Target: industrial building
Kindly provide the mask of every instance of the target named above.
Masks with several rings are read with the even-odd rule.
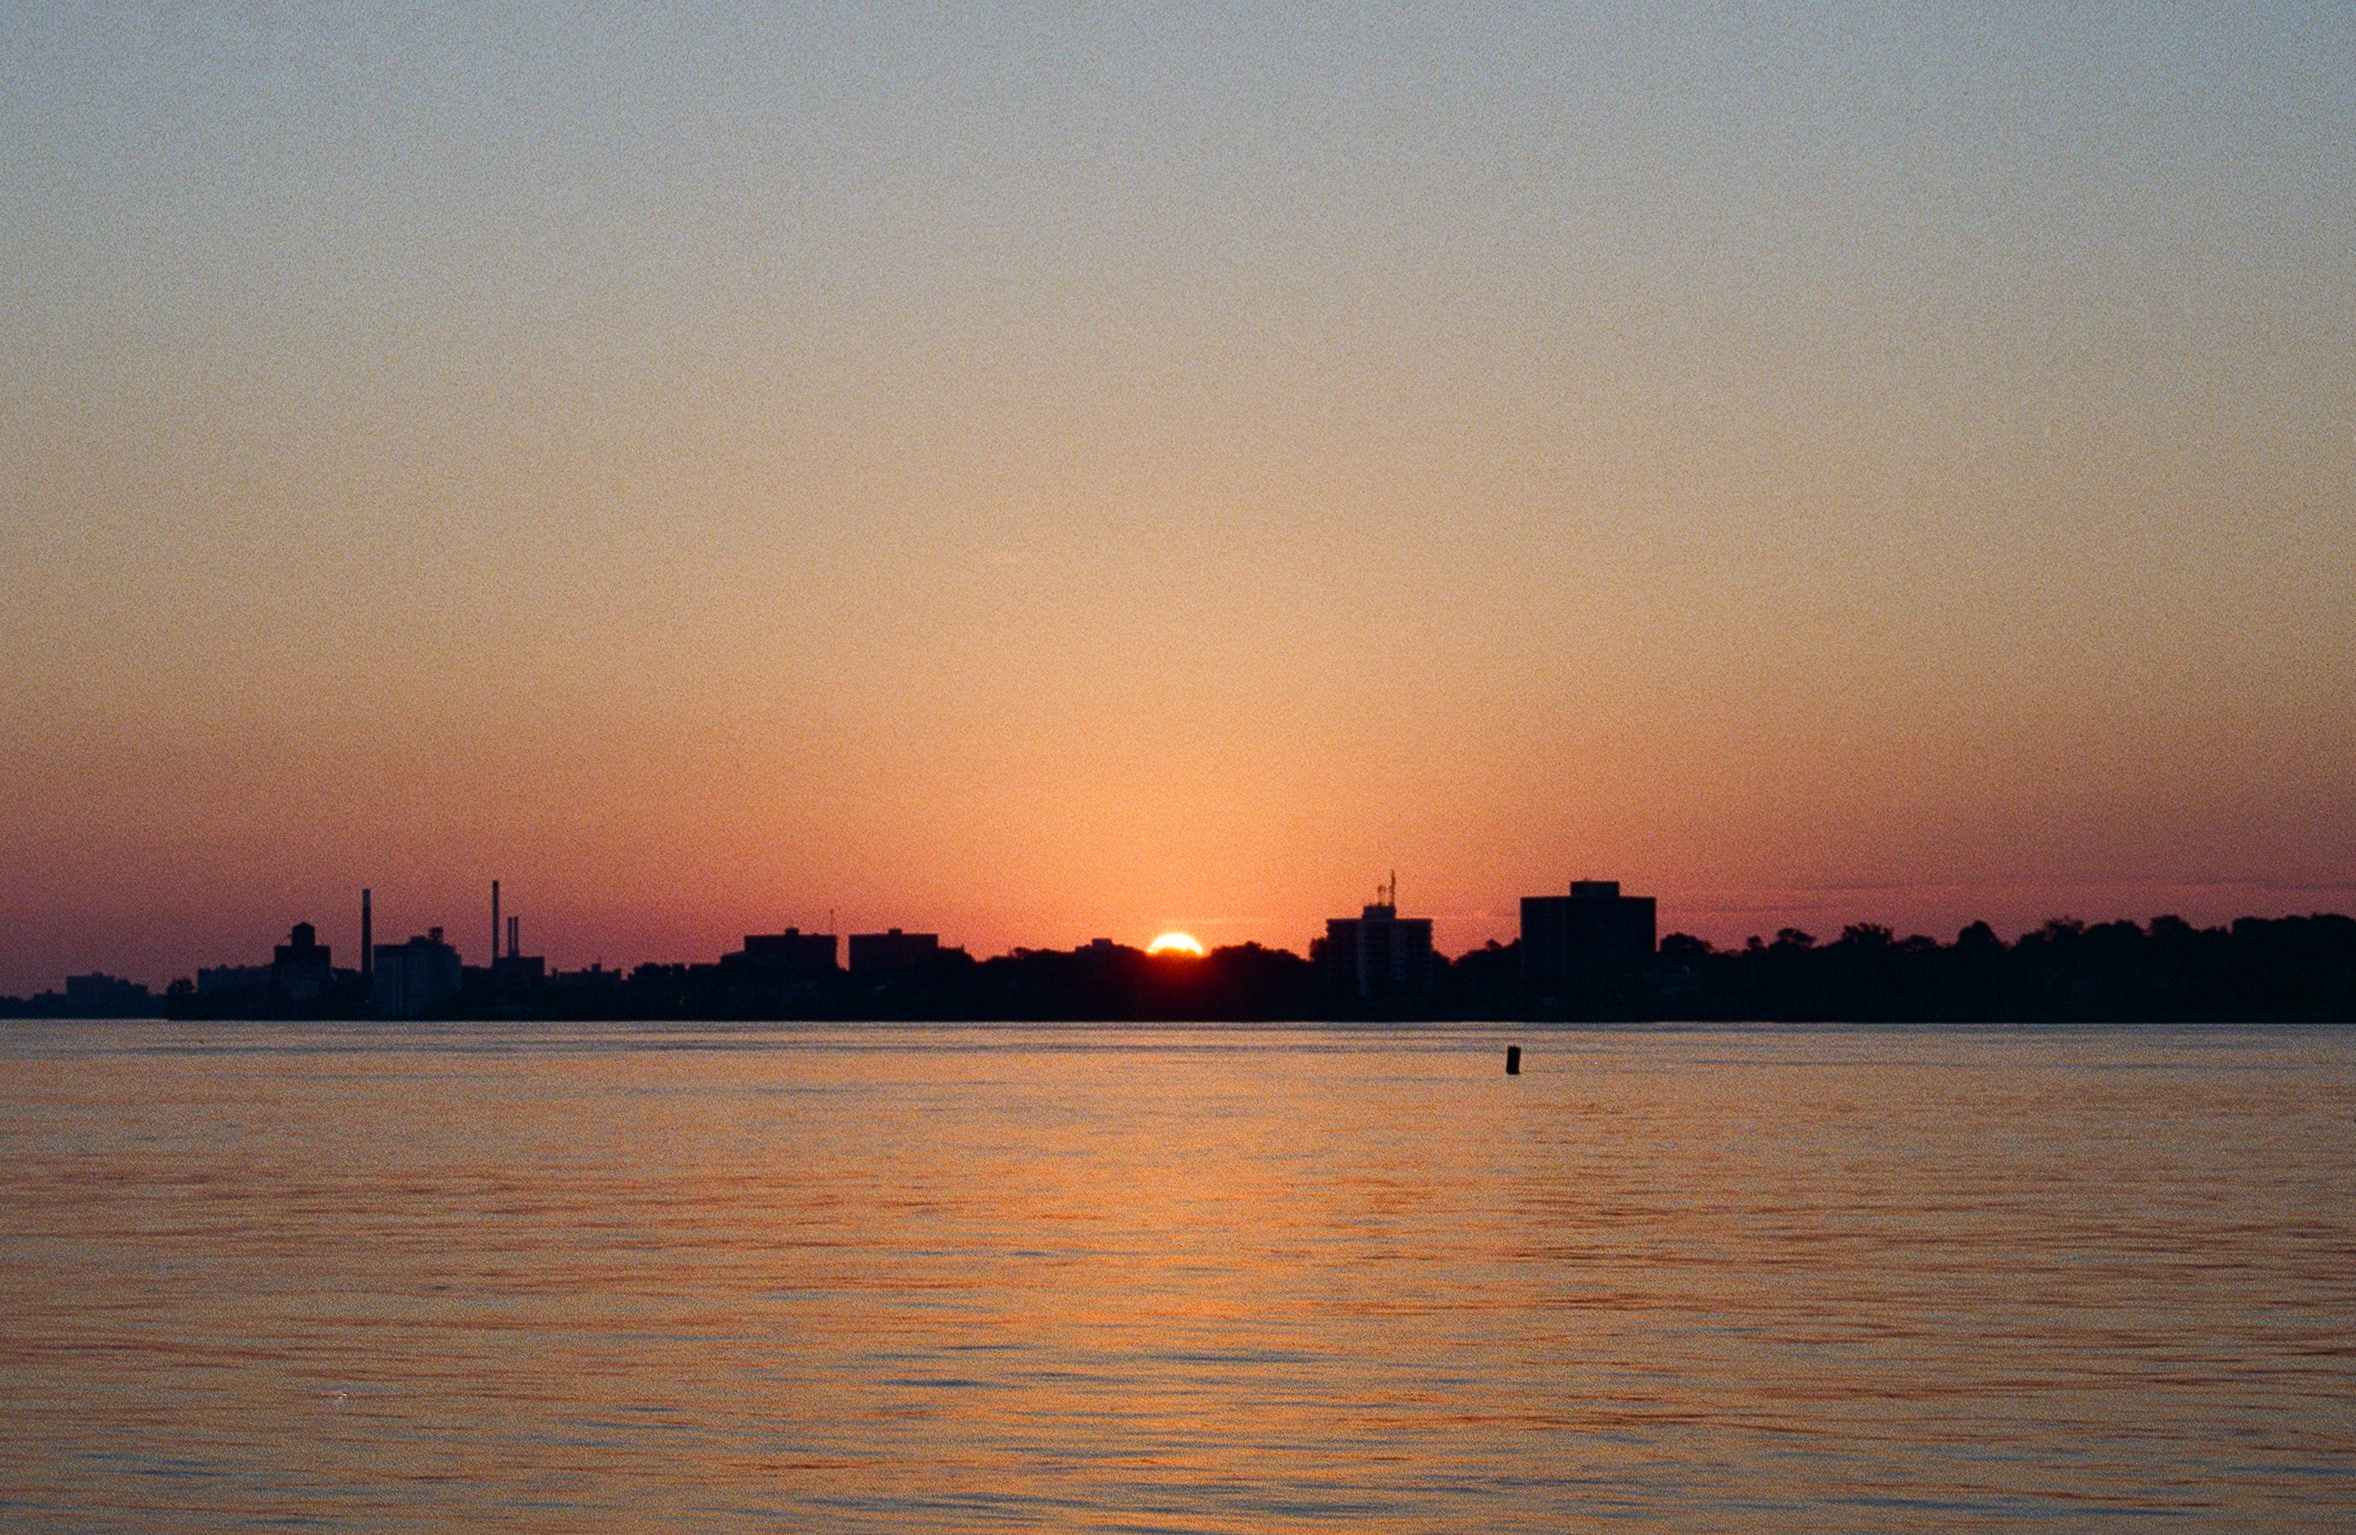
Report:
[[[298,921],[291,929],[288,943],[275,946],[273,962],[269,968],[268,990],[273,1001],[282,1005],[298,1006],[314,1002],[334,984],[330,947],[319,943],[313,924]]]
[[[464,978],[459,953],[443,939],[443,928],[433,926],[425,936],[415,937],[400,945],[375,945],[372,957],[374,1011],[384,1018],[418,1019],[458,995]]]

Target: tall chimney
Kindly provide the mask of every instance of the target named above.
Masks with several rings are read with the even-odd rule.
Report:
[[[510,959],[520,958],[520,916],[510,915],[507,919],[507,952]]]
[[[362,903],[360,925],[360,973],[364,979],[371,979],[373,974],[372,909],[372,891],[364,887],[362,894]]]
[[[495,963],[499,955],[501,946],[500,888],[500,882],[494,878],[491,887],[491,904],[492,942],[490,952],[491,960]]]

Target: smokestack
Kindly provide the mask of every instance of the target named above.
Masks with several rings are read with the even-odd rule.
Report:
[[[510,915],[507,919],[507,952],[510,959],[520,958],[520,916]]]
[[[372,911],[372,891],[364,887],[362,894],[362,904],[360,924],[360,973],[364,979],[371,979],[373,974]]]
[[[500,903],[500,882],[494,878],[491,885],[491,901],[492,943],[490,951],[491,960],[495,963],[500,952],[501,930]]]

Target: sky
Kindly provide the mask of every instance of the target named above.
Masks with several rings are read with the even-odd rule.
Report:
[[[258,962],[298,919],[354,959],[361,887],[374,888],[380,941],[441,924],[479,961],[492,878],[553,964],[713,958],[749,931],[910,928],[986,953],[1187,931],[1300,949],[1389,877],[1447,953],[1516,935],[1519,897],[1611,877],[1712,941],[1870,921],[1950,939],[1961,924],[2356,910],[2356,21],[2346,6],[1224,6],[0,5],[0,993],[98,967],[158,986],[201,965]]]

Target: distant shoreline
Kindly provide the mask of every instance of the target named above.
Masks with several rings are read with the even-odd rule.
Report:
[[[642,965],[633,970],[544,974],[501,966],[464,969],[444,1000],[413,1015],[423,1021],[691,1023],[1238,1023],[1401,1024],[1405,1022],[1963,1024],[2356,1023],[2356,919],[2329,913],[2198,928],[2172,917],[2091,925],[2059,919],[2008,944],[1977,922],[1948,944],[1859,923],[1826,944],[1794,928],[1726,950],[1681,933],[1664,938],[1645,963],[1589,977],[1578,996],[1542,995],[1525,981],[1518,944],[1491,944],[1451,959],[1435,955],[1429,991],[1344,996],[1315,960],[1254,944],[1214,949],[1198,959],[1101,944],[1070,951],[1022,950],[978,962],[953,949],[934,962],[874,976],[825,967],[765,969],[747,965]],[[0,999],[0,1019],[159,1017],[171,1021],[359,1021],[376,1013],[363,977],[340,969],[300,1001],[263,983],[210,994],[180,982],[162,998],[104,976],[77,978],[68,993]]]

